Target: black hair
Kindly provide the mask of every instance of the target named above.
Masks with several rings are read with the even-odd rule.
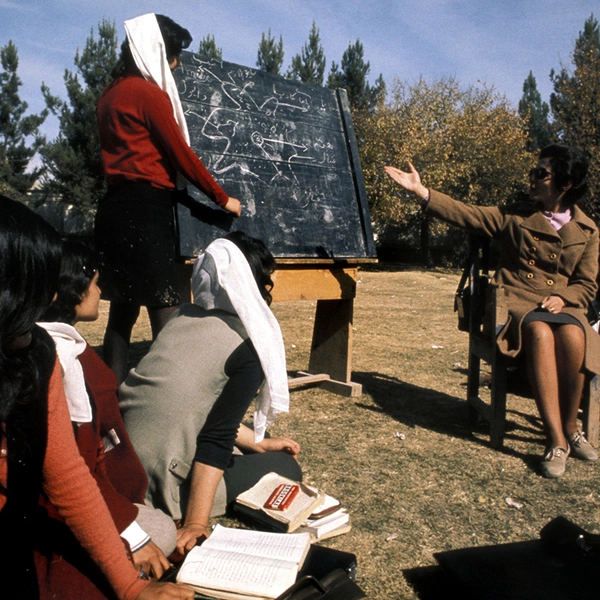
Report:
[[[58,285],[57,296],[41,319],[47,322],[58,322],[73,324],[76,314],[76,308],[82,301],[98,268],[98,260],[96,254],[83,244],[76,242],[65,242]]]
[[[566,145],[555,144],[544,147],[540,152],[539,159],[549,159],[553,174],[554,182],[558,189],[562,190],[566,185],[571,184],[571,188],[565,192],[564,201],[568,204],[575,204],[578,200],[584,196],[588,188],[587,178],[588,166],[588,162],[583,153],[576,148]]]
[[[155,14],[165,45],[166,54],[168,62],[180,55],[183,50],[189,47],[193,39],[189,31],[178,24],[168,17],[160,14]]]
[[[274,285],[271,275],[275,269],[275,260],[272,254],[262,240],[249,236],[241,231],[234,231],[224,237],[232,242],[241,250],[249,264],[259,289],[260,294],[269,306],[272,301],[271,291]]]
[[[57,232],[47,223],[23,204],[0,195],[0,422],[5,422],[17,402],[25,402],[35,394],[39,384],[39,367],[30,357],[31,346],[16,351],[13,346],[19,337],[29,334],[50,304],[57,289],[62,251],[62,242]]]
[[[183,50],[189,47],[193,39],[189,31],[172,20],[168,17],[157,13],[155,16],[164,41],[167,61],[170,63],[173,59],[179,56]],[[121,53],[117,62],[110,75],[115,78],[125,74],[140,74],[139,70],[132,55],[128,38],[121,44]]]

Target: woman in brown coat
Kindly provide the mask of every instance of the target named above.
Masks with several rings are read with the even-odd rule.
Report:
[[[564,474],[567,456],[571,454],[583,460],[597,460],[598,455],[576,426],[586,370],[600,375],[600,337],[588,324],[586,312],[597,291],[599,234],[596,225],[575,204],[586,192],[587,162],[580,151],[566,146],[552,145],[541,150],[538,166],[529,173],[531,202],[504,207],[482,207],[464,204],[423,186],[418,171],[409,163],[410,173],[386,166],[386,173],[398,183],[421,198],[423,207],[427,213],[466,230],[496,238],[500,243],[500,258],[494,281],[505,289],[508,305],[508,319],[498,336],[499,349],[506,355],[514,356],[522,350],[526,353],[528,377],[546,431],[547,447],[541,465],[542,474],[547,477],[559,477]]]

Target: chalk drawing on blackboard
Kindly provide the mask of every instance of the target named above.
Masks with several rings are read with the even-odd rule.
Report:
[[[339,99],[339,94],[325,88],[306,85],[249,68],[184,52],[182,69],[176,71],[176,79],[189,129],[192,147],[229,195],[241,199],[244,214],[231,225],[265,239],[276,256],[363,257],[371,241],[363,226],[363,192],[355,176],[361,166],[352,159],[348,136],[349,110]],[[181,252],[188,256],[219,234],[211,225],[180,211]],[[192,197],[203,204],[205,199],[196,190],[189,190]]]

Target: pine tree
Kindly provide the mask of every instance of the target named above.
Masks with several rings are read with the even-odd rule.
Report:
[[[38,167],[26,173],[27,167],[39,148],[41,143],[39,128],[48,114],[47,110],[42,111],[39,115],[33,114],[24,116],[29,104],[19,98],[19,87],[23,84],[17,74],[19,60],[16,47],[10,39],[8,44],[0,49],[0,61],[3,70],[0,74],[0,181],[21,193],[27,192],[39,177],[43,169]]]
[[[302,49],[301,54],[296,55],[292,58],[291,65],[287,75],[289,78],[299,80],[305,83],[309,83],[319,85],[323,85],[323,79],[326,66],[326,60],[323,48],[320,39],[319,30],[313,21],[308,41]]]
[[[341,64],[341,70],[334,61],[328,78],[328,86],[332,89],[340,87],[346,89],[351,107],[355,110],[370,110],[383,100],[385,93],[385,84],[381,74],[372,87],[367,79],[370,69],[370,63],[364,61],[364,50],[362,44],[358,38],[354,44],[350,44],[343,54]]]
[[[518,109],[519,114],[525,125],[525,130],[529,138],[526,147],[529,152],[535,152],[552,142],[552,130],[549,120],[549,107],[547,103],[542,101],[541,96],[537,88],[537,82],[531,70],[523,85],[523,96],[519,102]]]
[[[78,49],[74,61],[79,73],[65,70],[64,80],[67,91],[68,102],[50,94],[49,88],[43,83],[42,88],[47,106],[59,119],[59,134],[55,140],[45,143],[40,153],[50,175],[47,185],[50,191],[58,194],[80,214],[87,218],[91,217],[98,201],[103,196],[105,189],[96,122],[96,109],[100,95],[110,80],[110,74],[117,61],[117,42],[115,24],[105,19],[98,26],[97,39],[92,28],[82,53]]]
[[[280,70],[283,63],[284,57],[283,42],[281,34],[278,42],[276,42],[269,29],[267,37],[263,31],[259,46],[256,65],[262,70],[274,74],[280,74]]]
[[[558,136],[562,142],[579,148],[585,152],[590,164],[588,179],[590,188],[588,198],[583,203],[588,213],[596,218],[600,218],[600,202],[598,198],[600,194],[600,33],[598,21],[592,15],[585,22],[583,30],[576,41],[572,59],[574,69],[572,73],[564,67],[558,73],[552,72],[551,76],[554,86],[554,92],[551,96],[550,103]]]
[[[204,38],[200,40],[198,51],[198,53],[220,61],[222,60],[222,49],[217,47],[214,35],[207,34]]]

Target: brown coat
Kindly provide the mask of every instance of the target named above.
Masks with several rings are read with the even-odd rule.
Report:
[[[514,356],[521,350],[521,325],[525,316],[539,306],[540,302],[549,295],[558,295],[566,302],[562,312],[573,316],[583,325],[586,338],[586,351],[585,368],[600,375],[600,336],[589,326],[586,314],[589,303],[595,298],[597,287],[599,236],[597,226],[575,205],[571,221],[556,231],[533,203],[521,203],[505,207],[483,207],[465,204],[433,190],[425,212],[451,224],[472,232],[498,239],[500,243],[499,263],[494,278],[496,284],[504,286],[508,301],[508,321],[498,336],[499,347],[504,354]]]

